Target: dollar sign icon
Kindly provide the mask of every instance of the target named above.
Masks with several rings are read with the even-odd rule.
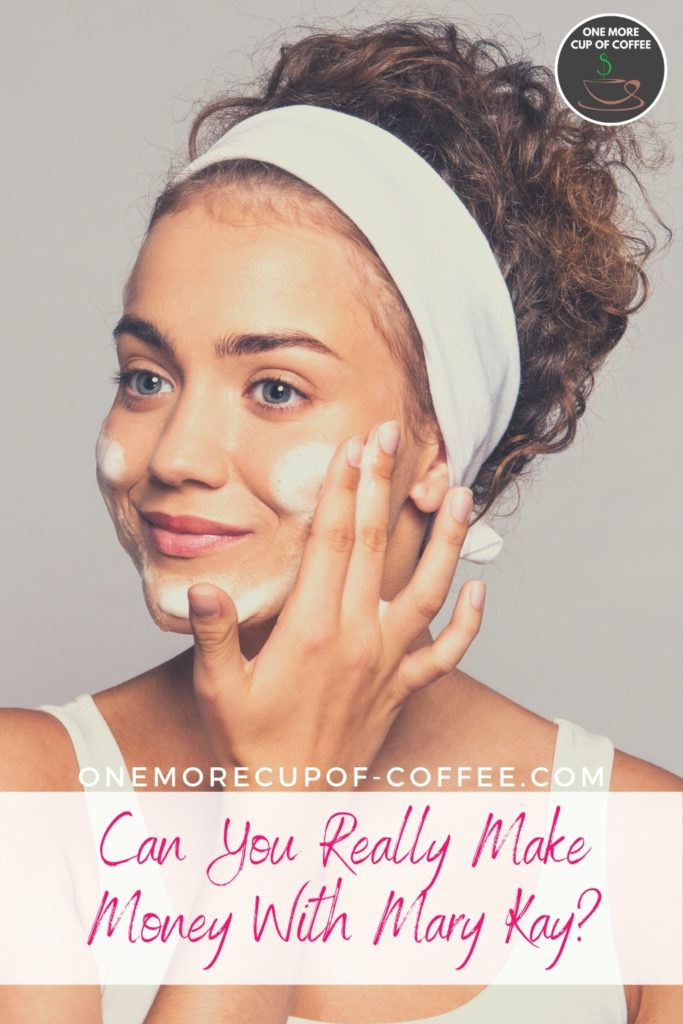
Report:
[[[612,71],[612,64],[604,52],[599,55],[599,60],[602,67],[597,69],[597,74],[604,77],[609,75]]]

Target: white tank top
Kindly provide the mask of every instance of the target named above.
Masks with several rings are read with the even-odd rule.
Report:
[[[551,1024],[627,1024],[627,1007],[623,985],[568,986],[550,985],[528,986],[498,984],[488,986],[467,1003],[446,1013],[418,1020],[412,1019],[411,1024]],[[133,787],[120,749],[107,723],[90,695],[85,693],[63,705],[41,705],[39,710],[50,713],[63,723],[73,743],[79,767],[89,766],[97,769],[102,780],[108,767],[125,779],[122,789],[133,791]],[[615,746],[607,737],[591,733],[563,718],[553,718],[558,728],[553,764],[553,774],[558,767],[572,768],[579,779],[584,766],[592,770],[602,768],[603,785],[592,788],[609,791]],[[157,986],[133,986],[111,985],[101,989],[103,1024],[142,1024],[157,992]],[[290,1016],[287,1024],[329,1024],[324,1022]],[[571,791],[571,787],[562,786],[562,792]]]

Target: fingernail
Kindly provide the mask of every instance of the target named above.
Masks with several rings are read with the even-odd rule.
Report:
[[[346,451],[346,455],[348,463],[355,467],[359,467],[362,460],[364,445],[364,439],[360,436],[356,436],[347,441]]]
[[[204,618],[209,618],[214,617],[220,614],[221,609],[219,601],[216,596],[210,593],[188,591],[188,598],[191,610],[197,617]]]
[[[383,423],[380,427],[378,433],[379,442],[383,450],[386,454],[393,455],[397,448],[399,440],[400,428],[399,422],[394,420]]]
[[[458,522],[463,523],[467,522],[471,511],[473,498],[472,491],[468,488],[459,488],[450,495],[449,506],[451,514]]]
[[[469,582],[468,591],[470,603],[473,608],[478,611],[482,609],[484,605],[486,593],[486,586],[484,582],[478,580]]]

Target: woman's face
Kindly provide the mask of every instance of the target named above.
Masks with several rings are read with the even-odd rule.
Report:
[[[98,481],[121,542],[141,574],[146,602],[155,621],[163,629],[189,633],[187,588],[205,580],[222,586],[235,602],[240,622],[249,626],[275,619],[293,586],[326,469],[339,442],[355,434],[367,434],[375,423],[395,418],[403,424],[401,403],[402,373],[372,323],[361,295],[365,285],[348,243],[330,229],[285,222],[267,213],[254,214],[236,196],[197,200],[188,209],[160,218],[140,253],[128,287],[124,316],[115,330],[122,381],[97,442]],[[396,518],[408,492],[417,452],[403,436],[391,519]],[[216,526],[163,517],[198,517],[247,532],[232,539]]]

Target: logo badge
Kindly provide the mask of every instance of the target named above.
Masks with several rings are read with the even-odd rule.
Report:
[[[659,40],[647,26],[634,18],[619,14],[603,14],[585,20],[571,30],[561,44],[556,58],[555,73],[558,87],[567,105],[584,119],[600,124],[617,125],[635,121],[653,107],[663,91],[667,71],[665,54]]]

